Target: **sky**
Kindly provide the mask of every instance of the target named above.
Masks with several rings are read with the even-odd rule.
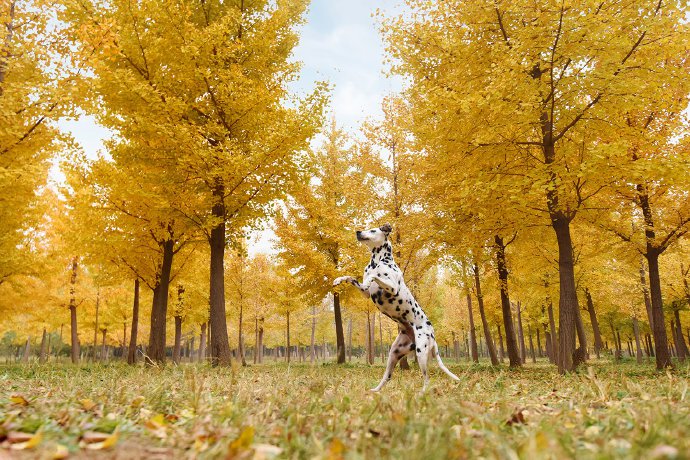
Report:
[[[293,86],[296,92],[308,92],[315,81],[327,80],[332,86],[330,113],[334,116],[338,125],[354,133],[361,122],[370,117],[376,117],[381,114],[380,105],[384,95],[399,91],[402,85],[400,80],[386,77],[383,61],[384,47],[373,13],[378,9],[391,14],[399,8],[400,0],[313,0],[301,34],[301,40],[294,53],[295,59],[303,62],[301,80]],[[94,117],[82,116],[75,120],[63,120],[59,123],[63,129],[71,134],[90,158],[95,158],[104,147],[103,140],[109,138],[110,132],[96,123]],[[271,231],[263,231],[253,236],[254,244],[251,253],[271,252]]]
[[[313,0],[305,24],[302,28],[301,40],[294,53],[295,59],[303,62],[301,80],[293,86],[297,92],[309,91],[315,81],[324,80],[329,81],[333,87],[330,111],[336,118],[337,123],[352,133],[366,117],[380,115],[380,102],[385,95],[399,90],[401,86],[400,80],[387,78],[384,73],[383,57],[384,51],[376,20],[372,15],[377,9],[393,13],[401,0]],[[75,120],[61,120],[60,126],[72,135],[90,157],[94,158],[103,146],[103,140],[109,137],[109,131],[98,125],[92,116],[83,116]]]

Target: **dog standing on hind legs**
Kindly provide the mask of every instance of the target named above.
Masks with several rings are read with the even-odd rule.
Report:
[[[432,325],[404,282],[402,272],[393,260],[392,246],[388,238],[392,228],[388,223],[378,228],[356,232],[357,240],[371,249],[371,260],[365,269],[362,283],[349,276],[339,277],[333,281],[334,286],[347,282],[359,289],[366,297],[371,299],[382,313],[399,324],[399,333],[391,347],[385,371],[381,382],[370,391],[379,392],[391,378],[393,370],[400,359],[414,350],[424,379],[423,390],[427,387],[429,379],[428,372],[428,360],[435,355],[440,368],[452,379],[459,381],[458,377],[445,367],[440,357]]]

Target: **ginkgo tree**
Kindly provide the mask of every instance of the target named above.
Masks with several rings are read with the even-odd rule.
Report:
[[[278,237],[279,255],[284,264],[292,270],[301,287],[308,291],[317,299],[325,297],[332,289],[333,280],[344,273],[359,273],[367,256],[366,251],[355,240],[355,225],[364,223],[369,216],[362,215],[370,203],[371,192],[365,186],[361,163],[357,161],[354,148],[343,131],[337,127],[334,119],[324,133],[324,141],[321,147],[310,153],[311,178],[306,178],[302,186],[296,189],[285,203],[283,212],[275,218],[275,232]],[[333,308],[335,319],[337,363],[345,363],[345,344],[340,301],[341,288],[333,292]]]
[[[476,2],[451,1],[438,3],[410,0],[408,4],[413,13],[386,19],[382,25],[395,71],[411,81],[407,95],[413,107],[415,134],[443,163],[466,151],[469,161],[478,158],[499,164],[507,161],[521,165],[524,173],[512,176],[505,186],[542,216],[551,226],[559,248],[559,371],[573,371],[578,304],[573,255],[572,221],[611,180],[611,150],[622,146],[600,143],[602,134],[610,132],[620,120],[610,118],[623,110],[633,111],[648,104],[670,83],[686,72],[673,58],[684,53],[690,36],[685,18],[687,5],[675,2],[612,3],[589,1],[575,3],[482,1]]]
[[[308,2],[303,0],[280,3],[249,1],[191,3],[179,0],[131,2],[123,0],[103,4],[95,2],[70,2],[65,15],[74,25],[74,39],[83,44],[82,55],[89,55],[92,66],[107,76],[98,83],[102,92],[110,92],[118,104],[114,115],[126,133],[147,141],[150,153],[163,153],[174,169],[185,178],[178,190],[187,190],[196,197],[192,205],[178,210],[205,233],[210,247],[210,316],[212,361],[217,364],[229,364],[230,354],[225,316],[224,255],[228,233],[236,232],[263,215],[268,205],[288,189],[300,164],[295,155],[304,149],[320,123],[325,88],[322,84],[301,99],[288,92],[288,84],[296,78],[300,65],[289,58],[298,38],[296,28],[301,22]]]

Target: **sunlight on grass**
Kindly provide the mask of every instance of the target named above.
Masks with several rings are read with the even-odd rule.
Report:
[[[150,456],[215,458],[225,456],[230,448],[232,458],[272,458],[340,458],[461,458],[483,456],[490,458],[681,458],[690,448],[690,407],[687,400],[689,376],[687,366],[665,375],[631,364],[594,363],[587,371],[562,377],[544,362],[517,371],[494,369],[484,365],[451,364],[461,381],[456,384],[434,369],[430,390],[422,395],[419,371],[398,372],[380,395],[365,391],[378,382],[382,367],[359,364],[310,366],[277,364],[223,369],[189,365],[156,369],[118,365],[79,367],[0,367],[0,437],[17,436],[18,432],[43,434],[40,445],[25,456],[30,459],[39,450],[47,455],[65,449],[78,457],[109,449],[104,440],[117,442],[112,451],[120,457],[146,458]],[[12,450],[13,455],[29,451]]]

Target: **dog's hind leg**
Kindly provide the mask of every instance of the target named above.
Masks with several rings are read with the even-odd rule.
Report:
[[[429,381],[428,366],[428,360],[431,350],[429,347],[430,343],[428,339],[422,335],[417,335],[415,346],[416,348],[416,355],[418,364],[422,373],[424,381],[422,391],[423,393],[426,389]]]
[[[391,346],[388,358],[387,366],[382,379],[378,385],[369,391],[376,392],[380,391],[392,377],[392,373],[398,361],[409,352],[414,344],[408,335],[404,332],[400,332],[398,336]]]

